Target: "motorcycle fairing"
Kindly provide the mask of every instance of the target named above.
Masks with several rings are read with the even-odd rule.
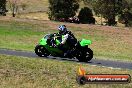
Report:
[[[80,45],[83,47],[89,45],[93,44],[92,43],[91,40],[82,39],[80,42]]]

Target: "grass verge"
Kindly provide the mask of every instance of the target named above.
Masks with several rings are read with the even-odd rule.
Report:
[[[128,74],[132,75],[132,71],[123,69],[124,70],[119,70],[115,69],[113,70],[109,68],[99,67],[95,67],[87,64],[83,64],[75,62],[59,61],[55,60],[39,59],[32,58],[18,57],[12,56],[0,55],[0,88],[9,88],[7,87],[14,88],[130,88],[132,85],[132,83],[128,84],[108,84],[110,85],[104,84],[89,84],[82,86],[78,85],[76,81],[76,77],[77,71],[80,65],[88,72],[86,73],[97,74]]]

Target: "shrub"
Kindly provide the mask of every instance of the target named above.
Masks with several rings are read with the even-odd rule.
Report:
[[[75,16],[77,11],[79,7],[78,0],[49,0],[49,13],[48,11],[49,19],[52,20],[57,20],[62,18],[67,19],[70,17],[71,17]]]
[[[92,10],[90,8],[86,7],[85,7],[81,9],[79,13],[78,17],[80,21],[80,23],[87,24],[85,23],[91,24],[95,24],[95,18],[93,16]]]

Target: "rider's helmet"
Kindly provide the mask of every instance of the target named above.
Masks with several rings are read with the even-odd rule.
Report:
[[[62,25],[58,27],[59,33],[61,34],[65,34],[67,31],[67,29],[65,25]]]

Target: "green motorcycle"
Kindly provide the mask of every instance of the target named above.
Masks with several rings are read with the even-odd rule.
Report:
[[[81,62],[86,62],[90,61],[93,57],[93,52],[89,47],[88,49],[88,44],[89,46],[92,42],[89,40],[83,39],[80,41],[79,41],[75,44],[74,48],[69,45],[70,44],[66,42],[65,45],[61,46],[61,48],[63,47],[63,49],[62,49],[60,49],[60,44],[62,40],[63,39],[59,36],[55,36],[54,34],[48,34],[46,35],[40,40],[38,45],[36,45],[35,50],[35,52],[38,56],[43,57],[51,56],[64,58],[68,58],[77,59]],[[64,54],[64,50],[62,50],[64,49],[68,51],[70,51],[67,53],[69,54],[65,56]]]

